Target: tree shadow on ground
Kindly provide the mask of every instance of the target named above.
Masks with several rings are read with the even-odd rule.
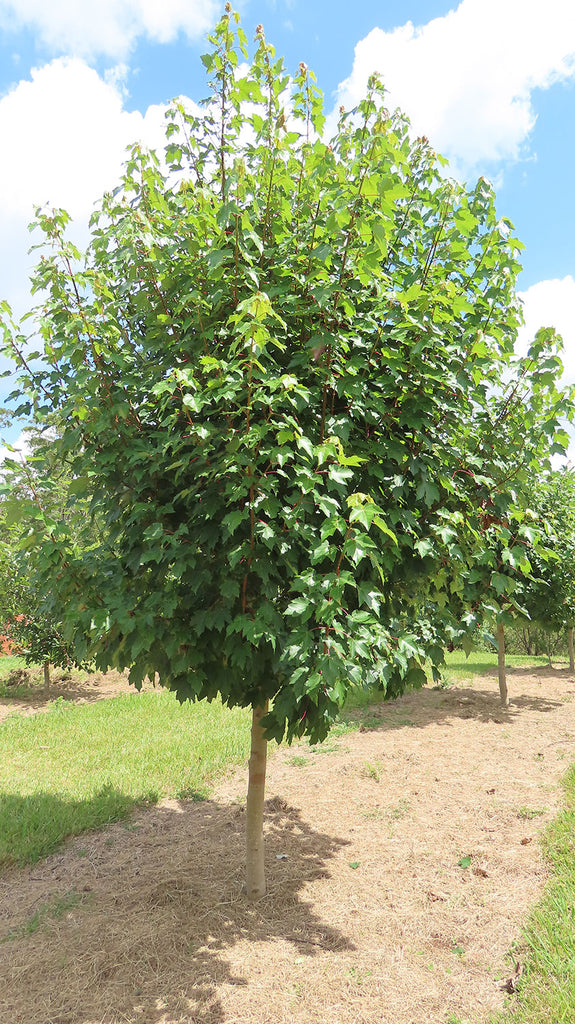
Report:
[[[0,868],[15,861],[20,864],[31,863],[54,852],[61,847],[63,838],[82,833],[128,817],[135,807],[144,803],[143,799],[138,800],[106,784],[91,796],[81,799],[63,798],[54,793],[36,792],[28,795],[0,792],[0,821],[2,829],[0,836]],[[159,798],[150,792],[148,798],[152,803]]]
[[[563,707],[563,701],[537,695],[519,693],[514,695],[510,686],[510,705],[505,709],[501,704],[497,691],[467,687],[425,688],[419,691],[409,693],[393,701],[383,702],[352,710],[342,716],[345,723],[357,726],[363,731],[375,729],[390,730],[406,727],[423,727],[444,722],[450,719],[473,719],[487,723],[512,725],[525,712],[550,713]]]
[[[306,885],[329,874],[326,865],[347,842],[310,828],[295,809],[278,797],[268,802],[266,819],[267,897],[251,905],[243,895],[245,813],[242,806],[172,801],[98,833],[70,842],[67,849],[28,871],[14,870],[0,878],[2,956],[0,960],[0,1018],[15,1024],[82,1024],[87,1020],[111,1024],[119,1022],[216,1024],[234,1019],[226,1007],[234,992],[252,977],[265,942],[277,942],[288,965],[298,956],[312,957],[324,950],[335,952],[354,948],[340,931],[318,917],[305,897]],[[77,905],[58,918],[46,911],[34,934],[26,934],[26,922],[41,908],[51,907],[64,894],[78,894]]]

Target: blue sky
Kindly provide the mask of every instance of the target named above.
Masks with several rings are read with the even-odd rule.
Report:
[[[293,72],[302,59],[315,71],[329,111],[343,103],[350,107],[361,97],[368,74],[378,69],[390,92],[390,101],[408,112],[417,133],[427,135],[436,149],[448,156],[452,175],[470,181],[483,173],[496,184],[499,214],[510,218],[526,247],[519,287],[525,303],[527,336],[543,325],[554,325],[564,336],[566,379],[575,382],[575,3],[570,0],[374,0],[236,0],[249,39],[259,23]],[[94,200],[117,180],[126,145],[138,138],[154,146],[161,142],[164,105],[180,93],[198,101],[208,92],[199,55],[206,49],[205,36],[224,6],[211,0],[8,0],[0,2],[0,291],[19,314],[28,307],[28,223],[37,202],[64,206],[74,216],[78,241],[87,240],[87,222]],[[0,406],[7,388],[0,380]]]

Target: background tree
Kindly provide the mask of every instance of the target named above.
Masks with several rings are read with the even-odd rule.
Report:
[[[541,545],[541,539],[538,532],[525,516],[525,509],[521,510],[512,517],[520,520],[520,525],[514,529],[511,515],[504,527],[506,544],[502,545],[499,538],[500,530],[487,529],[484,536],[484,547],[471,574],[474,582],[469,598],[475,630],[480,628],[484,635],[494,628],[496,649],[498,654],[498,682],[501,705],[508,708],[509,702],[506,667],[505,627],[512,625],[527,615],[526,609],[521,602],[523,593],[531,578],[532,568],[530,559],[534,544]],[[474,646],[472,638],[469,634],[463,641],[464,648],[468,654]],[[479,599],[472,594],[479,586]]]
[[[525,593],[523,601],[531,621],[541,626],[548,634],[547,653],[551,662],[549,635],[551,631],[567,631],[570,670],[575,671],[575,659],[573,645],[573,630],[575,619],[575,474],[570,466],[537,477],[531,481],[529,497],[530,505],[538,515],[545,538],[545,549],[550,553],[545,557],[546,551],[535,551],[532,557],[533,577]]]
[[[28,542],[26,521],[40,513],[52,522],[67,521],[70,529],[70,513],[64,510],[69,489],[73,487],[66,463],[54,449],[55,433],[49,417],[41,431],[30,429],[24,432],[26,456],[16,452],[0,466],[0,623],[3,633],[28,665],[42,664],[46,691],[50,685],[50,665],[67,668],[75,663],[70,645],[64,638],[61,619],[45,608],[42,595],[38,590],[30,569],[30,546]],[[2,481],[7,477],[11,478],[9,489]]]
[[[509,510],[505,521],[493,521],[492,515],[486,514],[484,520],[483,546],[469,575],[464,598],[471,609],[464,618],[471,616],[475,629],[480,628],[485,633],[494,627],[496,648],[498,653],[498,680],[501,703],[506,708],[509,703],[506,670],[506,627],[516,627],[529,618],[527,595],[532,592],[539,566],[545,564],[552,555],[549,549],[547,533],[531,503],[530,479],[519,473],[517,482],[521,489],[515,492],[514,502]],[[473,647],[472,638],[467,636],[463,645],[468,653]],[[472,592],[478,589],[479,597]]]
[[[341,113],[336,137],[325,143],[321,96],[305,64],[291,81],[259,27],[251,68],[238,70],[248,51],[238,18],[228,9],[211,38],[212,51],[204,57],[213,95],[199,119],[177,102],[168,113],[168,144],[164,159],[133,148],[121,183],[93,216],[91,241],[85,258],[65,239],[66,213],[38,212],[47,245],[33,282],[41,298],[30,328],[43,338],[42,361],[35,369],[27,356],[27,337],[4,306],[5,346],[20,364],[21,413],[42,419],[56,410],[63,427],[55,449],[71,459],[74,486],[69,505],[87,496],[99,539],[90,542],[32,505],[35,581],[49,611],[61,616],[77,657],[93,657],[99,667],[129,668],[132,683],[156,677],[183,699],[215,698],[254,709],[247,814],[249,896],[264,893],[262,822],[267,738],[325,737],[351,686],[380,684],[390,696],[425,681],[424,662],[442,663],[444,639],[455,623],[452,608],[483,544],[486,514],[503,523],[513,499],[512,477],[540,454],[542,431],[562,450],[556,424],[568,401],[554,386],[560,367],[555,338],[536,339],[527,360],[516,360],[512,351],[521,312],[514,290],[519,244],[496,214],[492,189],[482,178],[472,190],[447,180],[426,140],[410,138],[407,120],[386,110],[384,90],[375,78],[355,111]]]

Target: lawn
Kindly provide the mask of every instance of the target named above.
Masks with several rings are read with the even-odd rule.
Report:
[[[455,651],[446,653],[446,666],[444,675],[447,682],[457,682],[478,676],[487,670],[497,668],[497,651],[472,651],[468,658],[462,650]],[[548,667],[548,660],[546,656],[508,655],[506,657],[506,665],[507,669],[524,668]],[[552,663],[557,667],[564,662],[559,658]]]
[[[57,699],[46,713],[25,717],[15,714],[0,724],[0,863],[31,863],[55,850],[64,838],[126,816],[136,804],[155,802],[164,796],[205,798],[215,778],[233,765],[247,761],[249,743],[249,719],[247,711],[226,709],[218,702],[180,705],[169,692],[140,693],[132,693],[91,704],[76,705]]]

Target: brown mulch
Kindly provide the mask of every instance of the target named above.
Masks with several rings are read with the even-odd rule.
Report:
[[[505,980],[514,972],[508,955],[547,879],[538,839],[561,802],[560,778],[575,757],[575,680],[567,671],[538,670],[536,674],[510,671],[511,708],[499,708],[496,679],[488,673],[468,687],[423,691],[373,709],[368,731],[348,733],[317,748],[280,748],[269,761],[267,832],[268,896],[251,906],[242,895],[245,771],[224,780],[211,800],[201,803],[169,801],[104,830],[69,841],[63,851],[30,868],[9,870],[0,877],[0,1020],[9,1024],[349,1024],[443,1024],[452,1015],[480,1022],[503,1004]],[[76,905],[54,917],[57,902],[72,892]],[[37,912],[41,925],[30,935],[23,930]]]

